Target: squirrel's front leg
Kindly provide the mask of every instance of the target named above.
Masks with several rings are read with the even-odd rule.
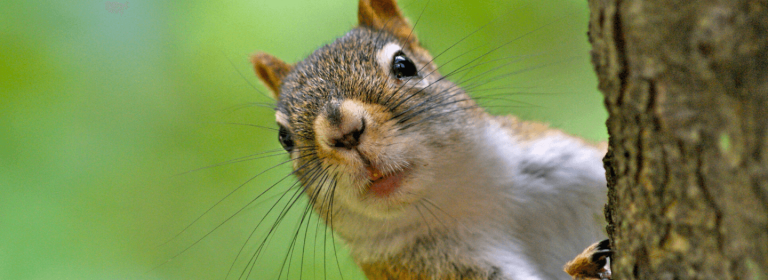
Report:
[[[611,279],[611,273],[610,268],[606,267],[607,259],[612,253],[609,239],[606,239],[597,243],[593,244],[572,260],[567,263],[564,268],[565,272],[572,276],[574,280],[606,280]]]

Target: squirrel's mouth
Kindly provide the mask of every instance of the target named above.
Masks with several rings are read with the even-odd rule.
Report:
[[[410,170],[408,167],[397,171],[385,174],[376,168],[369,166],[367,168],[370,183],[367,188],[369,192],[378,197],[384,198],[390,196],[398,190],[402,185],[403,180],[406,178]]]

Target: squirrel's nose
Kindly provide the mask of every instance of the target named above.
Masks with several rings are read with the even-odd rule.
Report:
[[[350,149],[354,148],[360,144],[360,138],[364,132],[366,127],[365,119],[361,118],[359,121],[359,126],[356,126],[348,131],[344,132],[343,131],[341,136],[333,139],[329,139],[330,145],[335,148],[339,148]]]
[[[325,106],[314,123],[314,128],[318,139],[326,149],[350,150],[359,146],[365,133],[367,124],[366,123],[365,108],[356,102],[352,101],[345,101],[343,102],[331,102],[325,105]]]

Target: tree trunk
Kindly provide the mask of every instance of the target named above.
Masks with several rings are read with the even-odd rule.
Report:
[[[615,252],[612,265],[614,279],[768,279],[768,1],[744,0],[589,0],[591,12],[590,37],[593,47],[593,60],[609,114],[608,125],[610,147],[605,163],[609,187],[609,200],[606,210],[609,234]]]

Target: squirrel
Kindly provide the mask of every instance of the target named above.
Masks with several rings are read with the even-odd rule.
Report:
[[[605,263],[611,252],[608,240],[592,243],[605,238],[602,208],[606,200],[606,182],[602,161],[607,148],[605,143],[594,144],[539,123],[524,121],[512,116],[493,116],[477,105],[466,92],[440,74],[429,52],[422,47],[394,0],[359,0],[358,26],[333,42],[318,49],[297,64],[289,64],[267,53],[255,53],[251,59],[255,72],[276,99],[276,121],[279,127],[278,139],[290,157],[295,174],[315,211],[349,248],[352,257],[370,280],[399,279],[408,280],[425,279],[608,279],[611,275]]]

